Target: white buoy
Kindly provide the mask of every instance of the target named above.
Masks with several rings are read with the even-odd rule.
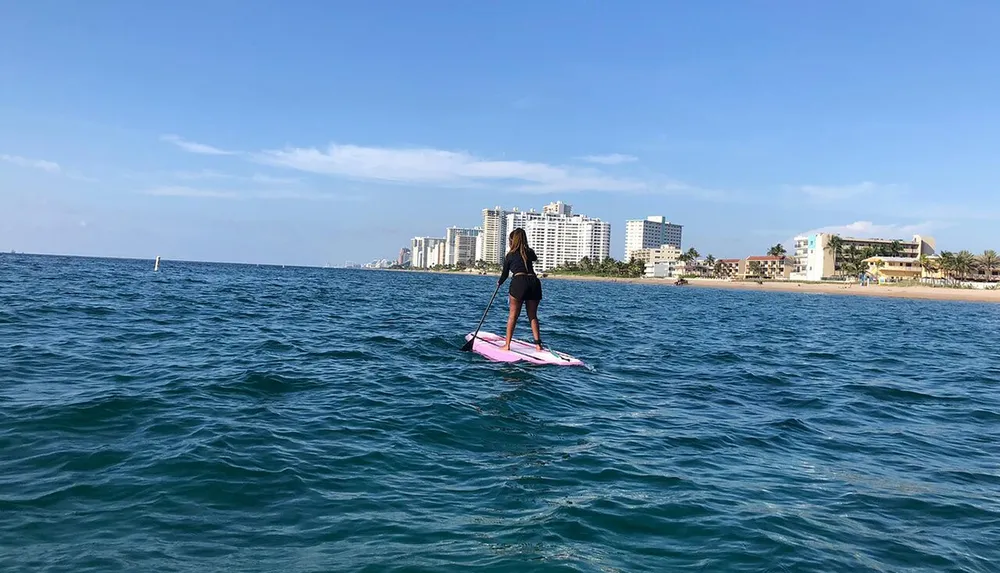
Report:
[[[157,256],[155,260],[154,268],[154,272],[157,272],[159,269],[161,257]]]

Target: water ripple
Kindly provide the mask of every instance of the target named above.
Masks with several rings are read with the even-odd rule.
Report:
[[[590,370],[492,364],[458,349],[479,318],[492,290],[493,278],[167,262],[154,274],[150,262],[4,255],[0,257],[0,521],[0,569],[61,571],[432,571],[995,571],[1000,558],[1000,369],[1000,310],[988,305],[659,287],[549,280],[540,314],[547,343],[585,359]],[[502,333],[506,312],[496,305],[483,328]]]

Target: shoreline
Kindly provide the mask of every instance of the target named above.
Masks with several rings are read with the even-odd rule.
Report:
[[[968,289],[912,285],[904,286],[880,285],[862,286],[855,283],[813,283],[785,281],[766,281],[760,284],[750,281],[732,281],[716,279],[688,278],[688,284],[682,287],[710,288],[747,291],[801,293],[849,296],[864,296],[901,299],[1000,303],[1000,290]],[[675,286],[672,279],[624,278],[581,276],[551,275],[547,278],[556,278],[564,280],[602,281],[644,285]]]
[[[865,296],[900,299],[1000,303],[1000,290],[970,289],[911,285],[907,286],[877,285],[864,286],[854,283],[816,283],[785,281],[766,281],[760,284],[750,281],[734,281],[700,278],[689,278],[686,287],[768,292],[783,292],[851,296]],[[572,275],[550,274],[542,280],[573,280],[585,282],[599,282],[653,286],[675,286],[672,279],[628,278],[585,275]],[[499,273],[488,272],[484,274],[458,271],[437,271],[422,269],[372,269],[399,272],[424,273],[476,276],[499,276]]]

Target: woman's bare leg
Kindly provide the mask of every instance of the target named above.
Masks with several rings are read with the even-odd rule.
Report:
[[[537,309],[539,305],[539,301],[530,300],[525,301],[527,314],[532,332],[534,336],[534,340],[539,341],[541,340],[538,317],[537,319]],[[540,351],[543,350],[541,344],[536,344],[536,349]]]
[[[510,296],[510,310],[507,324],[506,335],[506,340],[503,349],[509,351],[512,338],[516,322],[521,310],[522,302]]]

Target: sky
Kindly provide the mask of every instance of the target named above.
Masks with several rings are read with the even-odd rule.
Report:
[[[480,225],[483,207],[537,208],[557,199],[612,224],[612,256],[623,257],[625,220],[659,214],[684,226],[684,246],[718,257],[744,257],[816,230],[895,238],[929,233],[944,250],[1000,248],[1000,63],[1000,3],[993,0],[842,0],[588,1],[576,0],[369,0],[362,2],[239,0],[116,1],[0,0],[0,251],[332,266],[394,256],[415,236],[443,236],[445,227]]]

